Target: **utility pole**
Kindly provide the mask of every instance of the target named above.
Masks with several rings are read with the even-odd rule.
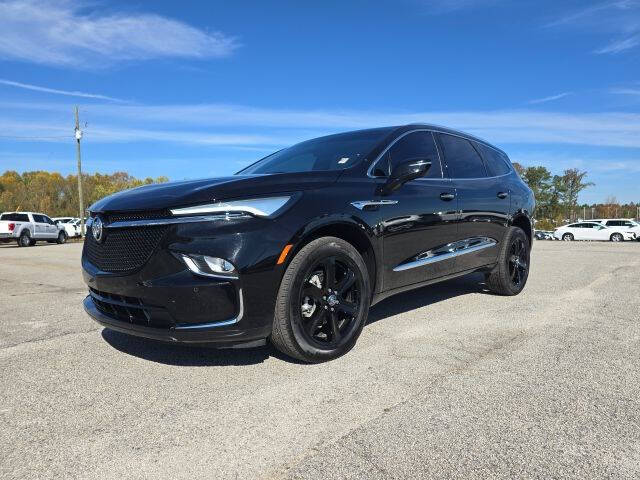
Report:
[[[78,105],[75,108],[75,131],[77,158],[78,180],[79,208],[79,213],[81,224],[81,235],[85,236],[84,208],[83,200],[82,179],[81,156],[81,150],[80,143],[82,136],[82,132],[80,128],[79,119],[79,114]]]

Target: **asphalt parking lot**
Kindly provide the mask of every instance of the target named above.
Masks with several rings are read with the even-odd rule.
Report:
[[[472,275],[390,298],[372,309],[370,321],[353,352],[334,362],[311,366],[291,362],[268,347],[251,350],[217,350],[171,346],[133,338],[103,329],[86,317],[80,304],[85,295],[79,264],[81,245],[0,246],[0,439],[0,479],[48,478],[117,479],[140,478],[577,478],[639,478],[640,466],[640,244],[536,242],[534,247],[529,285],[519,297],[499,297],[483,292],[482,275]]]

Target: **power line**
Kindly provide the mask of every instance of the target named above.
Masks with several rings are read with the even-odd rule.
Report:
[[[65,135],[63,136],[14,136],[0,135],[0,138],[15,139],[65,139],[74,138],[74,136]]]

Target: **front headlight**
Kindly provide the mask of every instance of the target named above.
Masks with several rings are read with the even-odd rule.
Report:
[[[261,217],[269,217],[273,216],[291,200],[292,196],[287,194],[287,196],[267,197],[242,200],[236,200],[224,202],[219,202],[203,205],[172,209],[170,210],[173,215],[193,215],[210,214],[233,213],[246,213]]]

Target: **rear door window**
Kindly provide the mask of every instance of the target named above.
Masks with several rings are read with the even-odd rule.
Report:
[[[43,215],[34,214],[33,217],[34,218],[34,222],[39,223],[48,223],[45,219]]]
[[[450,177],[455,179],[476,178],[481,178],[487,176],[483,162],[479,154],[467,139],[443,133],[439,134],[444,151],[445,163],[447,166]]]
[[[489,176],[500,176],[509,173],[511,169],[505,155],[494,149],[478,142],[474,142],[474,145],[481,155],[485,163]]]

